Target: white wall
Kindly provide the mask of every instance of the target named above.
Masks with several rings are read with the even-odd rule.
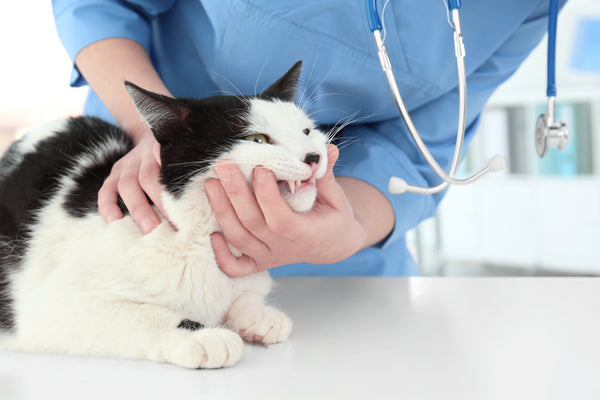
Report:
[[[0,14],[0,48],[2,52],[2,61],[0,65],[0,126],[12,126],[16,124],[40,122],[57,114],[62,114],[78,110],[81,106],[85,93],[85,89],[73,89],[69,87],[70,61],[58,38],[55,30],[50,1],[8,1],[3,4]]]

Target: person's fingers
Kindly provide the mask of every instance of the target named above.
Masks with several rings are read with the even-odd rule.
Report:
[[[123,214],[117,204],[118,198],[118,193],[117,184],[115,180],[108,178],[103,184],[98,193],[98,209],[100,214],[107,223],[110,223],[118,219],[123,218]]]
[[[333,173],[333,167],[339,156],[339,151],[337,147],[333,144],[329,144],[327,148],[327,169],[325,175],[317,181],[317,188],[320,185],[327,185],[331,181],[336,179]]]
[[[150,232],[160,223],[160,219],[152,207],[149,203],[145,193],[140,186],[138,180],[138,175],[132,171],[128,172],[126,171],[121,174],[117,187],[122,199],[135,222],[141,229],[144,234]]]
[[[339,157],[339,150],[337,146],[333,144],[328,144],[327,148],[328,164],[328,171],[332,171],[334,165],[337,161]]]
[[[328,161],[327,170],[324,176],[317,180],[316,184],[319,201],[324,202],[337,209],[339,209],[347,204],[347,198],[341,186],[337,182],[333,172],[333,167],[339,156],[339,150],[335,145],[329,144],[327,149],[328,153]]]
[[[162,214],[166,216],[162,203],[162,187],[160,181],[160,166],[154,158],[145,158],[142,162],[138,177],[139,184],[142,189],[152,201]]]
[[[218,233],[213,233],[211,236],[211,242],[217,263],[220,269],[228,276],[234,278],[244,276],[258,271],[258,268],[255,262],[250,257],[243,255],[239,257],[235,257],[230,251],[226,241],[222,234]]]
[[[224,235],[232,246],[244,254],[251,256],[259,256],[265,254],[269,251],[268,247],[244,227],[238,218],[234,209],[224,189],[219,181],[215,179],[211,179],[206,182],[205,189],[214,214]]]
[[[239,221],[251,233],[261,239],[264,239],[269,236],[268,228],[254,194],[244,177],[235,165],[226,161],[220,161],[215,165],[215,170]],[[225,236],[229,239],[227,232]]]
[[[257,201],[269,229],[280,236],[291,239],[295,239],[298,226],[298,214],[293,212],[281,194],[274,176],[271,171],[259,167],[254,169],[253,184]]]

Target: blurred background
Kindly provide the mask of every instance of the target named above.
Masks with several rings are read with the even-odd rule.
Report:
[[[13,140],[15,133],[19,133],[28,127],[57,118],[80,114],[87,89],[74,89],[69,87],[70,67],[71,63],[56,34],[50,1],[17,1],[3,3],[3,10],[0,14],[0,47],[3,55],[0,67],[0,154],[4,151],[5,147]]]
[[[479,133],[473,142],[461,167],[462,175],[478,169],[494,154],[502,154],[508,161],[507,171],[487,178],[475,185],[451,188],[436,217],[426,221],[409,234],[409,240],[423,274],[453,276],[506,275],[600,275],[600,149],[597,145],[600,141],[600,2],[596,0],[570,0],[559,16],[557,54],[557,85],[558,95],[557,116],[569,124],[570,142],[566,151],[559,153],[552,148],[545,159],[539,160],[535,154],[533,138],[535,120],[545,109],[546,42],[542,42],[517,73],[497,91],[483,114]],[[87,89],[68,87],[71,64],[55,32],[50,1],[42,1],[33,6],[28,2],[10,2],[4,5],[0,18],[0,46],[4,55],[0,70],[0,153],[20,134],[30,127],[49,120],[80,114]]]
[[[534,145],[534,129],[537,116],[545,112],[547,41],[543,41],[514,76],[495,93],[483,114],[478,132],[461,167],[462,175],[480,169],[494,153],[504,155],[508,162],[507,171],[489,176],[475,185],[450,188],[437,216],[421,224],[413,233],[411,240],[416,249],[423,274],[431,275],[600,275],[600,146],[600,14],[600,2],[596,0],[570,0],[559,15],[557,39],[557,119],[567,122],[570,136],[568,148],[561,153],[552,148],[544,159],[537,158]]]

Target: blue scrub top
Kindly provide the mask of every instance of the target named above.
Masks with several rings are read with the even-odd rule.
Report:
[[[53,0],[53,10],[59,35],[72,61],[84,46],[105,38],[118,37],[135,40],[145,47],[165,84],[175,96],[202,97],[218,94],[253,94],[267,87],[299,60],[304,61],[297,100],[321,126],[330,127],[352,119],[358,120],[341,132],[346,139],[334,172],[369,182],[387,196],[395,212],[395,229],[384,241],[339,263],[330,265],[295,264],[272,269],[272,275],[374,275],[395,276],[418,275],[418,269],[405,247],[405,233],[423,220],[433,216],[443,194],[425,196],[413,194],[391,195],[387,193],[388,179],[394,175],[416,185],[435,185],[439,182],[412,142],[389,92],[367,21],[363,1],[333,0],[128,0]],[[397,0],[389,3],[385,14],[386,41],[400,90],[417,128],[440,164],[448,168],[453,154],[458,116],[457,74],[452,33],[443,4],[438,0]],[[513,73],[545,34],[547,27],[548,0],[505,0],[500,8],[494,0],[464,1],[460,16],[465,40],[468,83],[467,144],[475,133],[480,113],[493,91]],[[83,113],[114,121],[96,95],[90,91]],[[74,67],[71,84],[78,87],[87,83]]]

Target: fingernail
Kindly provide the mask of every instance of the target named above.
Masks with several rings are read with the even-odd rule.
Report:
[[[259,167],[254,170],[256,181],[259,183],[264,183],[267,177],[267,171],[263,168]]]
[[[112,215],[108,215],[106,218],[107,223],[109,224],[115,221],[116,220],[120,219],[118,215],[114,214],[110,214]]]
[[[231,181],[231,171],[229,167],[224,165],[217,164],[216,166],[215,164],[215,170],[221,181],[227,182]]]
[[[150,218],[151,219],[146,219],[142,221],[142,230],[144,234],[146,234],[153,230],[158,224],[155,220]]]
[[[216,188],[214,182],[218,182],[218,181],[214,179],[210,179],[206,182],[205,187],[205,191],[209,198],[214,199],[218,197],[219,192]]]

